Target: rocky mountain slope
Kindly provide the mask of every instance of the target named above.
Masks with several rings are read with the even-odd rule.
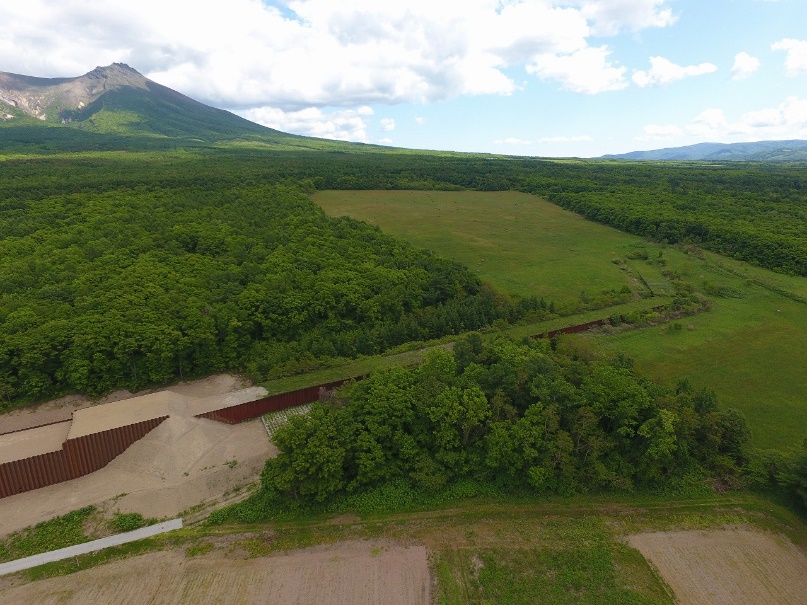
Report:
[[[166,137],[207,142],[238,139],[256,140],[274,143],[306,139],[261,126],[226,111],[210,107],[148,79],[134,69],[121,62],[104,67],[98,67],[86,74],[73,78],[42,78],[0,72],[0,126],[5,127],[2,138],[9,140],[49,140],[70,138],[69,133],[44,132],[31,129],[37,126],[64,127],[89,133],[109,134],[127,137]]]

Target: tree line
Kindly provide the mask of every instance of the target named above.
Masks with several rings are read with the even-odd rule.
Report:
[[[502,338],[486,344],[475,334],[457,342],[453,351],[433,350],[419,367],[379,372],[346,388],[335,402],[316,404],[309,414],[294,416],[272,436],[282,453],[267,462],[262,478],[263,493],[281,501],[324,502],[340,494],[361,492],[400,479],[421,490],[432,491],[468,477],[492,483],[503,489],[564,494],[593,490],[626,490],[663,485],[708,473],[733,478],[745,462],[749,431],[742,416],[733,409],[719,410],[713,392],[693,390],[683,382],[676,391],[667,389],[634,373],[631,363],[622,357],[607,361],[586,358],[571,350],[554,350],[550,340],[514,342]]]

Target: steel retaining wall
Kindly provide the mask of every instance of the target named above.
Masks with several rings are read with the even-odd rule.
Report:
[[[600,319],[585,323],[549,331],[545,333],[533,335],[531,338],[535,339],[548,338],[553,338],[559,335],[572,334],[585,331],[595,327],[601,327],[607,325],[611,325],[612,319],[612,317]],[[667,310],[666,305],[661,305],[650,309],[655,312],[659,312]],[[621,323],[626,321],[625,315],[616,316]]]
[[[86,475],[102,468],[123,452],[131,445],[140,439],[168,418],[167,415],[132,424],[67,440],[63,445],[71,479]]]
[[[66,457],[63,449],[19,460],[11,461],[0,465],[0,498],[66,481],[70,479],[66,462]]]
[[[340,386],[351,380],[361,380],[367,376],[363,375],[274,395],[250,402],[197,415],[200,418],[206,418],[229,424],[235,424],[245,420],[259,417],[266,413],[314,402],[319,400],[321,389],[329,390]]]
[[[68,440],[63,443],[60,450],[0,464],[0,498],[44,487],[86,475],[102,468],[165,420],[168,416],[156,418]]]

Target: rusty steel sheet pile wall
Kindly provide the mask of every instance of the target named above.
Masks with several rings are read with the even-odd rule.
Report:
[[[136,423],[82,436],[77,438],[67,440],[63,445],[71,478],[76,478],[93,472],[105,466],[129,447],[163,422],[169,416],[163,416]]]
[[[250,402],[197,415],[197,417],[210,419],[229,424],[235,424],[248,419],[257,418],[267,413],[314,402],[320,399],[320,391],[333,389],[353,380],[362,380],[366,375],[349,378],[304,388],[293,391],[278,394]]]
[[[612,324],[612,318],[604,318],[581,324],[566,327],[534,335],[530,338],[536,339],[549,338],[553,338],[559,335],[573,334],[585,331],[596,327],[600,327]],[[655,312],[660,312],[668,310],[665,305],[661,305],[650,309]],[[619,322],[626,322],[625,315],[620,315],[613,318],[619,320]]]
[[[160,417],[68,440],[62,444],[62,449],[55,451],[5,463],[0,465],[0,498],[63,482],[83,476],[102,468],[165,420],[168,416]]]
[[[70,479],[67,467],[65,454],[63,450],[59,450],[19,460],[11,461],[0,465],[0,498],[66,481]]]

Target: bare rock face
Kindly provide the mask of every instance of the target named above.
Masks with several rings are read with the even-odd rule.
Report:
[[[105,67],[98,67],[82,76],[71,78],[39,78],[9,73],[0,72],[0,101],[6,104],[19,109],[28,115],[43,120],[69,120],[71,112],[80,110],[94,102],[108,91],[123,87],[148,89],[148,80],[138,72],[124,63],[114,63]]]

